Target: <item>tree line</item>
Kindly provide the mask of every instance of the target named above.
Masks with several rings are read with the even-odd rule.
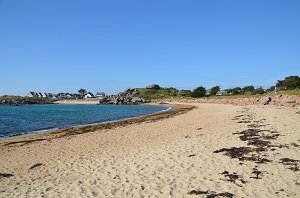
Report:
[[[287,90],[300,89],[300,77],[298,76],[289,76],[282,80],[278,80],[275,86],[271,86],[271,87],[265,90],[261,86],[257,88],[251,85],[243,87],[244,88],[238,87],[223,90],[224,93],[232,95],[245,94],[263,94],[269,92],[271,92],[277,90]],[[199,97],[203,97],[209,95],[215,95],[221,90],[219,86],[215,86],[211,88],[207,91],[205,87],[199,86],[190,93],[190,96],[195,98]]]

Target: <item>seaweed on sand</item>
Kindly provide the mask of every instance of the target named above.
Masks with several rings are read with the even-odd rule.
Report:
[[[281,163],[286,166],[289,167],[287,168],[294,171],[298,171],[300,170],[299,168],[299,164],[300,160],[296,160],[288,158],[282,158],[281,160],[280,158],[280,163]]]
[[[249,178],[260,179],[261,179],[263,178],[259,176],[262,175],[265,173],[268,173],[265,171],[261,171],[257,169],[257,166],[254,168],[253,169],[252,175],[253,174],[255,175]]]
[[[193,190],[191,191],[187,194],[192,195],[207,195],[207,198],[225,197],[231,198],[234,197],[234,194],[227,192],[215,193],[217,192],[211,191],[205,191],[197,190]]]
[[[241,176],[234,172],[232,173],[227,172],[229,171],[225,171],[222,173],[220,173],[226,177],[224,178],[226,178],[228,179],[224,181],[228,181],[233,183],[240,187],[242,187],[242,185],[236,182],[239,181],[243,184],[247,183],[246,182]]]
[[[259,156],[257,154],[261,152],[266,151],[266,149],[264,148],[243,147],[232,147],[230,148],[225,148],[214,151],[214,153],[217,153],[224,152],[224,155],[228,156],[232,158],[236,158],[240,160],[241,161],[252,161],[256,163],[265,163],[270,162],[272,161],[267,159]],[[253,154],[249,156],[248,154]]]
[[[0,173],[0,178],[4,177],[2,178],[8,178],[14,176],[13,174],[9,173]]]

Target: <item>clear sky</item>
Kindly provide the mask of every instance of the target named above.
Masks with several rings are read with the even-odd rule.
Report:
[[[29,90],[47,92],[76,92],[81,87],[93,92],[102,91],[109,93],[115,93],[130,87],[143,87],[149,84],[156,83],[162,86],[189,89],[193,89],[197,86],[201,85],[209,88],[215,85],[220,85],[224,88],[250,85],[267,87],[275,84],[277,80],[282,79],[289,75],[300,75],[300,0],[242,0],[209,0],[205,1],[199,0],[125,0],[38,0],[34,1],[0,0],[0,95],[7,94],[25,95]]]

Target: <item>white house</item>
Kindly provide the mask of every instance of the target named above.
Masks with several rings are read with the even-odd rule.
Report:
[[[104,99],[106,95],[105,94],[104,92],[97,92],[95,96],[96,98],[100,99]]]
[[[35,92],[31,92],[31,91],[25,96],[28,97],[36,97],[36,93]]]
[[[215,94],[218,96],[229,95],[226,91],[219,91]]]
[[[84,98],[86,99],[89,98],[94,98],[95,97],[91,92],[87,92],[89,93],[85,94]]]

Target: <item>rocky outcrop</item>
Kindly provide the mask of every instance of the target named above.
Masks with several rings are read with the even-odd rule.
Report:
[[[148,86],[145,88],[150,89],[156,89],[157,90],[161,88],[159,85],[155,84],[152,84]]]
[[[53,100],[52,100],[48,98],[33,98],[17,96],[10,96],[6,95],[4,96],[0,96],[0,105],[18,105],[35,104],[53,104]]]
[[[167,99],[152,101],[153,102],[158,102],[156,103],[165,102],[174,102],[195,103],[207,103],[222,104],[243,105],[262,105],[260,104],[267,105],[272,105],[283,106],[292,107],[299,106],[300,104],[300,96],[292,95],[277,95],[273,96],[268,96],[270,97],[263,96],[259,96],[244,98],[228,98],[224,97],[218,98],[210,98],[180,99]]]
[[[109,104],[122,105],[126,104],[127,105],[134,105],[146,103],[152,102],[136,96],[138,94],[138,90],[136,89],[128,89],[116,95],[108,96],[107,96],[104,98],[99,100],[99,104]]]

